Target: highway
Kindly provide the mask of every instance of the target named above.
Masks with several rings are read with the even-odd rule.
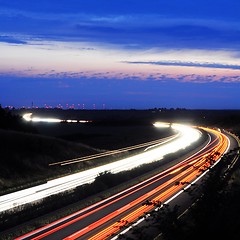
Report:
[[[144,220],[143,216],[148,212],[156,208],[158,208],[178,194],[182,192],[184,188],[188,188],[193,183],[206,174],[209,168],[215,165],[220,160],[222,155],[227,152],[230,146],[230,141],[226,135],[216,130],[205,128],[200,128],[208,133],[209,139],[208,143],[200,150],[196,153],[173,166],[148,179],[125,190],[68,216],[16,239],[66,239],[90,239],[94,240],[105,239],[116,239],[119,233],[131,227],[132,223],[136,224],[140,221]]]
[[[49,196],[63,192],[84,184],[93,182],[98,175],[103,172],[108,171],[116,173],[134,168],[140,165],[156,161],[160,161],[164,155],[177,151],[188,146],[199,139],[201,135],[200,131],[189,126],[174,124],[171,126],[176,132],[173,136],[137,146],[141,149],[144,145],[146,150],[139,154],[110,163],[103,165],[84,171],[59,178],[47,182],[47,183],[12,193],[0,196],[0,212],[15,208],[16,207],[21,206],[27,203],[36,202]],[[86,161],[94,158],[97,156],[91,156],[80,159],[74,159],[58,163],[62,165],[75,163],[78,161]],[[170,127],[171,124],[156,123],[156,127]],[[119,150],[109,152],[112,154],[121,151]],[[110,153],[104,153],[105,157]]]

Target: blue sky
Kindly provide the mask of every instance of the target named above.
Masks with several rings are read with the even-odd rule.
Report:
[[[239,91],[240,87],[240,2],[235,0],[217,0],[203,1],[177,0],[165,1],[153,0],[149,1],[133,0],[50,0],[33,1],[25,0],[0,0],[0,102],[3,106],[12,105],[17,107],[34,105],[42,106],[46,104],[51,106],[73,104],[92,109],[94,104],[97,109],[114,109],[168,107],[177,107],[209,109],[240,109]]]

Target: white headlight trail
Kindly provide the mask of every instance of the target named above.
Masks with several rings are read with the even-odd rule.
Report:
[[[158,146],[155,146],[142,153],[117,161],[84,171],[59,178],[47,182],[47,183],[9,194],[0,196],[0,212],[28,203],[41,200],[51,195],[70,190],[76,187],[84,184],[93,182],[98,175],[102,172],[109,171],[112,173],[117,173],[123,171],[130,170],[138,166],[160,160],[167,154],[175,152],[179,150],[188,146],[195,141],[200,138],[201,134],[198,130],[189,126],[178,124],[172,124],[171,127],[180,133],[177,137],[170,141],[168,140],[164,143]],[[169,127],[169,124],[160,124],[156,123],[155,126],[158,127]],[[31,115],[24,115],[24,119],[31,119]]]
[[[62,120],[61,119],[53,118],[44,118],[36,117],[32,117],[32,113],[26,113],[28,114],[24,114],[23,117],[26,121],[38,122],[42,122],[57,123],[62,122]]]

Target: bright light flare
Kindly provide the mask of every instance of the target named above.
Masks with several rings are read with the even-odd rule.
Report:
[[[71,122],[75,123],[78,121],[76,120],[67,120],[68,123],[73,123]]]
[[[62,120],[61,119],[53,118],[44,118],[36,117],[32,117],[32,113],[26,113],[28,114],[24,114],[23,117],[26,121],[38,122],[42,122],[57,123],[62,122]]]
[[[170,123],[162,122],[157,122],[153,124],[155,127],[162,128],[167,128],[171,126]]]
[[[92,121],[84,120],[73,120],[67,119],[69,120],[63,120],[55,118],[44,118],[36,117],[32,117],[32,113],[27,113],[23,115],[24,120],[29,121],[36,122],[40,122],[57,123],[63,122],[72,123],[85,123],[90,122]]]

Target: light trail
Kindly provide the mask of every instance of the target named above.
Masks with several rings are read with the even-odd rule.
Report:
[[[183,189],[187,189],[190,185],[184,186],[187,184],[196,182],[200,177],[205,175],[208,170],[218,162],[223,154],[228,150],[229,145],[229,141],[223,134],[216,134],[215,130],[207,129],[203,129],[217,136],[217,138],[208,142],[208,144],[192,156],[184,160],[172,167],[154,176],[147,180],[121,192],[111,197],[82,210],[77,213],[81,214],[70,220],[65,222],[66,218],[75,215],[76,213],[69,216],[59,221],[56,221],[55,224],[58,222],[58,226],[51,224],[41,229],[44,230],[50,228],[43,233],[33,238],[31,236],[37,233],[38,230],[18,238],[19,240],[31,237],[31,239],[41,239],[54,233],[79,221],[83,221],[88,216],[92,218],[93,214],[103,210],[108,207],[115,205],[116,202],[120,202],[128,196],[132,196],[134,194],[159,181],[166,179],[163,183],[130,202],[124,205],[98,220],[94,221],[90,224],[81,228],[76,232],[64,238],[67,240],[80,238],[86,239],[85,235],[98,228],[109,223],[109,224],[93,236],[86,238],[94,240],[105,239],[112,237],[116,240],[118,235],[114,238],[113,235],[122,233],[121,229],[127,224],[128,225],[137,220],[136,224],[143,221],[142,219],[136,220],[143,215],[143,214],[156,208],[153,205],[147,206],[141,204],[148,199],[152,199],[151,202],[168,202],[183,191]],[[118,217],[123,215],[119,221]],[[182,183],[184,184],[176,184],[176,182]],[[200,171],[204,168],[204,172]],[[131,227],[127,227],[128,231]],[[179,170],[174,172],[174,170]]]
[[[100,226],[113,218],[114,218],[136,205],[138,205],[145,201],[158,192],[161,191],[168,186],[174,183],[178,180],[182,178],[181,177],[186,175],[186,172],[183,172],[175,177],[149,192],[141,196],[127,205],[118,210],[113,212],[88,226],[88,228],[79,230],[79,231],[71,235],[66,238],[63,239],[65,240],[69,240],[76,239],[82,236],[88,232]],[[145,212],[149,211],[149,210],[154,207],[150,206],[142,206],[136,210],[123,218],[119,221],[126,221],[130,223],[140,216]],[[113,233],[118,231],[118,222],[115,223],[108,227],[107,236],[106,233],[106,229],[89,239],[105,239],[109,234],[110,231],[112,235]],[[174,186],[164,191],[163,196],[168,196],[172,194],[173,189],[176,189],[180,187]],[[164,199],[163,199],[159,197],[153,199],[153,201],[157,201],[158,200],[163,201]]]
[[[48,118],[36,117],[32,117],[32,113],[27,113],[23,115],[23,119],[26,121],[39,122],[56,123],[66,122],[69,123],[85,123],[90,122],[92,121],[84,120],[63,120],[55,118]]]
[[[107,207],[119,201],[121,201],[128,196],[134,194],[134,192],[140,191],[150,185],[164,178],[169,176],[172,170],[180,167],[187,166],[189,167],[189,163],[190,163],[199,158],[206,158],[206,153],[212,150],[212,144],[217,140],[212,140],[214,141],[208,142],[208,146],[203,147],[203,149],[197,153],[172,167],[149,179],[120,193],[115,195],[110,198],[105,200],[98,204],[94,204],[91,209],[89,206],[86,210],[82,210],[74,214],[77,218],[67,221],[65,224],[65,218],[61,220],[42,228],[43,231],[48,230],[34,238],[30,239],[41,239],[74,223],[80,221],[86,217]],[[104,220],[100,220],[92,224],[82,228],[71,236],[69,236],[69,239],[74,239],[77,237],[83,236],[90,231],[98,227],[102,224],[111,219],[116,217],[126,211],[130,208],[144,201],[154,195],[158,191],[162,191],[166,189],[166,193],[169,198],[173,194],[172,190],[167,190],[167,186],[172,185],[176,188],[181,188],[175,186],[175,182],[180,181],[180,178],[185,176],[190,170],[197,172],[199,171],[191,165],[190,168],[179,174],[175,176],[168,181],[162,184],[150,192],[146,193],[145,195],[131,203],[115,211],[108,216],[104,217]],[[23,239],[28,238],[36,233],[36,231],[23,236],[18,239]],[[190,179],[187,178],[182,178],[186,181]],[[90,212],[85,213],[88,209]],[[79,212],[80,216],[77,216]],[[70,219],[70,216],[66,217]],[[98,239],[104,239],[103,237]],[[209,150],[204,150],[207,148]],[[63,222],[63,224],[60,223]]]
[[[203,148],[186,159],[179,163],[146,180],[116,194],[108,198],[98,202],[92,205],[70,215],[45,226],[32,232],[25,235],[17,239],[23,239],[28,238],[34,235],[43,231],[44,233],[39,235],[35,238],[30,238],[36,240],[41,239],[49,235],[82,219],[85,217],[111,205],[118,201],[119,201],[126,197],[147,187],[164,178],[171,170],[176,168],[181,165],[185,162],[189,161],[189,159],[195,159],[195,156],[201,156],[206,154],[204,153],[199,153],[202,151],[208,146],[211,146],[216,140],[211,142],[211,138],[209,134],[209,140]],[[87,228],[85,228],[81,231],[86,231]]]
[[[176,191],[176,193],[166,201],[165,200],[165,204],[167,204],[182,193],[184,192],[184,188],[185,190],[191,186],[191,184],[195,184],[200,179],[205,175],[206,175],[210,168],[213,168],[221,159],[222,155],[226,153],[229,149],[230,145],[230,140],[225,135],[221,134],[217,134],[219,138],[220,138],[220,143],[216,146],[215,151],[218,152],[219,150],[220,154],[215,159],[214,164],[211,165],[210,166],[206,160],[204,164],[201,160],[202,165],[206,164],[207,165],[207,169],[199,176],[195,172],[195,171],[188,176],[182,181],[190,182],[192,183],[188,185],[182,189],[180,191]],[[105,229],[92,237],[88,239],[90,240],[105,239],[110,237],[114,234],[113,227],[117,227],[113,225],[112,224],[112,228]],[[142,222],[143,222],[143,219],[140,219],[132,225],[121,231],[116,236],[111,238],[111,240],[116,240],[120,234],[124,234],[128,232],[134,226],[136,226]],[[216,134],[216,130],[205,128],[201,128],[207,131],[208,131]],[[162,201],[163,203],[164,199],[160,198],[158,199]],[[209,157],[210,155],[211,157],[212,153],[210,150]],[[150,215],[146,215],[146,219],[148,216]],[[154,209],[153,207],[151,210]],[[126,219],[126,218],[127,217],[123,218]],[[137,218],[138,217],[134,218],[137,219]],[[104,236],[105,238],[102,237]],[[70,238],[73,239],[75,238]]]
[[[166,188],[166,186],[171,186],[168,188],[156,197],[155,197],[150,201],[153,202],[163,202],[174,194],[178,191],[182,189],[183,187],[179,185],[178,186],[174,185],[173,185],[176,180],[176,178],[172,178],[163,188]],[[153,209],[154,209],[153,204],[149,206],[142,206],[138,208],[123,218],[119,220],[121,222],[126,222],[130,223],[134,221],[145,214],[146,213]],[[108,237],[119,231],[119,225],[118,221],[109,226],[109,227],[98,233],[89,239],[90,240],[106,239]],[[187,174],[193,169],[188,169],[187,171],[183,172],[177,176],[177,179],[181,179],[181,181],[191,181],[196,175],[196,171],[188,175]],[[72,240],[77,238],[75,237],[80,237],[80,231],[78,235],[76,233],[64,239],[65,240]],[[148,197],[149,198],[153,195],[163,189],[155,189],[152,191],[152,195],[151,192]],[[134,203],[139,205],[142,201]],[[181,177],[186,176],[188,177],[183,178]],[[90,231],[90,229],[87,230]]]
[[[162,193],[153,199],[153,201],[158,201],[162,202],[169,198],[175,194],[180,190],[182,190],[183,187],[179,185],[177,187],[174,183],[177,179],[181,179],[182,182],[189,182],[194,180],[199,174],[199,169],[196,169],[193,165],[189,165],[188,163],[184,165],[188,167],[188,168],[160,186],[156,188],[150,192],[142,196],[125,207],[118,210],[106,216],[102,219],[88,226],[88,228],[85,228],[78,231],[64,239],[65,240],[76,239],[84,235],[89,232],[98,227],[102,224],[114,218],[119,215],[123,212],[127,211],[132,205],[136,205],[140,203],[145,199],[158,192],[167,186],[171,186]],[[118,223],[130,223],[137,219],[145,213],[154,208],[153,206],[141,206],[123,218],[106,228],[101,231],[89,239],[94,240],[102,239],[106,239],[121,229],[122,225]],[[219,139],[219,142],[215,148],[215,152],[221,152],[217,155],[218,157],[215,161],[228,149],[229,144],[225,136],[224,140],[222,135],[218,135]],[[210,165],[206,156],[202,157],[202,155],[199,159],[198,167],[204,167],[208,168],[212,165]],[[212,149],[208,150],[208,157],[212,155]],[[182,166],[180,170],[184,168]],[[168,173],[172,175],[172,172]],[[206,155],[206,153],[203,154]]]
[[[38,201],[54,194],[69,190],[84,184],[93,182],[100,172],[110,171],[112,173],[116,173],[132,169],[140,165],[153,162],[158,161],[162,159],[164,155],[177,151],[188,146],[199,139],[201,135],[200,131],[189,126],[182,125],[178,124],[172,124],[172,128],[180,133],[177,138],[172,139],[171,141],[167,140],[159,146],[144,152],[140,154],[117,161],[84,171],[67,176],[55,179],[43,184],[30,188],[12,193],[6,195],[0,196],[0,212],[8,210],[13,208],[19,206],[23,205],[27,203]]]
[[[115,154],[123,153],[124,152],[134,150],[141,148],[148,147],[143,151],[146,151],[150,149],[151,148],[156,147],[162,144],[164,144],[168,142],[173,140],[178,137],[180,133],[161,139],[156,140],[145,143],[139,144],[132,146],[114,150],[109,151],[102,153],[100,153],[83,157],[79,158],[76,158],[68,160],[57,162],[49,164],[49,166],[60,165],[65,165],[77,163],[91,160],[96,159],[100,159],[100,158]]]
[[[27,121],[38,122],[44,122],[55,123],[59,123],[63,120],[60,119],[52,118],[46,118],[32,117],[32,113],[28,113],[23,115],[23,119]]]
[[[177,175],[176,177],[158,187],[157,190],[155,189],[151,191],[153,192],[147,193],[143,196],[140,197],[132,203],[119,209],[114,212],[103,218],[91,225],[80,230],[67,238],[65,239],[74,239],[83,235],[90,231],[99,226],[110,218],[120,215],[122,212],[126,211],[134,205],[142,202],[149,198],[149,197],[157,191],[160,191],[171,183],[176,181],[180,178]],[[106,207],[115,203],[116,202],[121,200],[127,196],[132,194],[144,188],[148,185],[153,184],[153,182],[156,182],[166,176],[160,176],[160,173],[159,175],[159,179],[155,179],[155,180],[150,182],[139,188],[132,191],[108,203],[78,217],[73,220],[70,221],[52,229],[40,235],[35,238],[30,238],[35,240],[44,238],[44,237],[49,235],[53,233],[82,219]],[[17,239],[23,239],[29,236],[29,234],[28,234]],[[62,222],[66,221],[62,218]],[[32,233],[30,234],[32,235],[36,232]]]

